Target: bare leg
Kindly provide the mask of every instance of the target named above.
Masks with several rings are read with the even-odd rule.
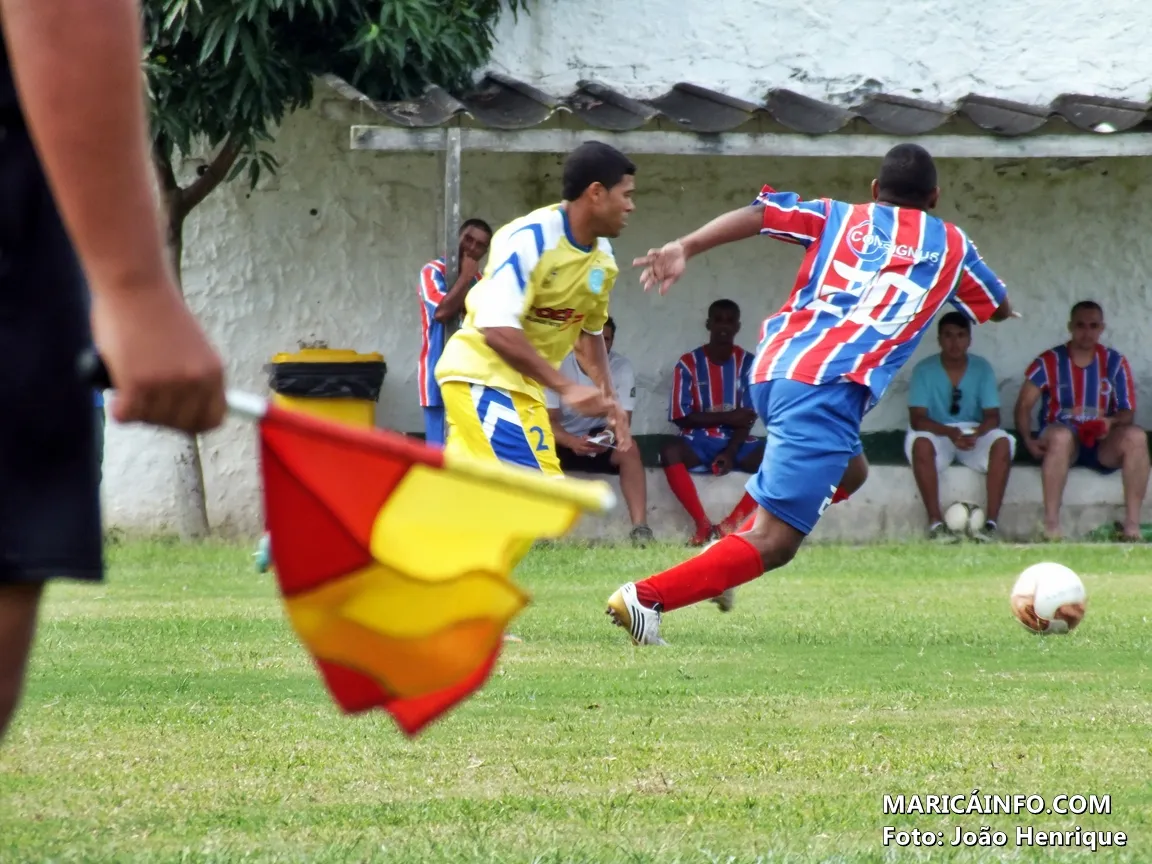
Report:
[[[1150,470],[1150,464],[1146,430],[1134,425],[1125,425],[1112,430],[1100,445],[1098,457],[1102,466],[1110,468],[1119,466],[1121,470],[1125,504],[1124,535],[1130,539],[1141,538],[1140,511],[1146,493]]]
[[[986,479],[986,494],[987,498],[986,517],[988,521],[997,522],[1004,497],[1011,465],[1011,446],[1009,440],[1001,438],[992,445],[989,454],[988,469]]]
[[[927,513],[930,526],[943,521],[939,499],[939,480],[936,462],[936,450],[932,440],[925,438],[917,438],[912,444],[912,467],[915,480]]]
[[[1070,428],[1060,425],[1046,427],[1040,438],[1047,444],[1042,465],[1042,487],[1043,491],[1045,532],[1049,538],[1055,539],[1061,537],[1060,514],[1063,493],[1069,472],[1078,452],[1078,442]]]
[[[639,449],[636,445],[627,452],[622,454],[614,450],[611,455],[611,463],[619,468],[621,489],[633,526],[646,525],[646,476]]]
[[[839,484],[839,489],[849,496],[853,495],[863,486],[867,479],[869,470],[869,465],[866,456],[862,453],[851,458]]]
[[[28,657],[35,633],[38,607],[42,593],[42,583],[0,586],[0,739],[2,739],[19,703],[22,694]]]

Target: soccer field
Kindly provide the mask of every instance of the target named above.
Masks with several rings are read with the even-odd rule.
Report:
[[[707,604],[665,618],[666,649],[634,649],[604,615],[604,601],[615,587],[685,557],[683,548],[623,549],[556,547],[535,550],[516,573],[535,601],[512,625],[516,636],[488,687],[414,741],[405,740],[385,714],[348,718],[338,714],[284,619],[271,578],[253,573],[247,548],[132,543],[110,549],[111,578],[104,587],[56,586],[50,591],[24,706],[0,753],[0,862],[95,862],[795,862],[1152,860],[1152,551],[1128,546],[808,548],[785,570],[743,588],[729,616]],[[1081,572],[1089,593],[1087,619],[1070,637],[1029,635],[1010,614],[1007,591],[1023,566],[1054,558]],[[965,810],[971,792],[1003,797],[1109,796],[1110,814],[884,814],[884,796],[962,795]],[[1128,845],[1101,849],[1018,847],[1016,828],[1073,829],[1125,832]],[[883,827],[944,833],[944,849],[883,847]],[[984,825],[1006,832],[1005,847],[950,848],[957,825],[976,833]]]

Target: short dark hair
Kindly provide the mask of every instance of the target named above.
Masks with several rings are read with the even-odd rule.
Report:
[[[926,149],[916,144],[905,143],[897,145],[888,151],[881,165],[878,182],[880,196],[893,203],[919,207],[925,206],[938,184],[937,170],[933,159]]]
[[[713,301],[708,308],[708,317],[711,318],[716,311],[727,310],[733,312],[738,319],[741,313],[739,305],[735,301],[725,298]]]
[[[1099,312],[1102,318],[1104,313],[1101,305],[1095,301],[1089,300],[1082,300],[1073,305],[1070,312],[1070,320],[1075,317],[1077,312],[1083,310],[1091,311],[1093,310]]]
[[[459,232],[461,236],[468,227],[476,227],[482,230],[491,237],[494,233],[492,228],[485,220],[478,218],[469,218],[462,223]]]
[[[617,328],[615,320],[612,316],[608,316],[603,327],[612,329],[614,334],[617,332]]]
[[[938,334],[942,331],[945,326],[951,325],[965,330],[971,333],[971,322],[969,318],[963,314],[957,311],[949,311],[938,320]]]
[[[582,144],[570,153],[563,166],[562,196],[565,201],[575,201],[593,184],[598,182],[608,189],[615,187],[626,176],[635,176],[637,167],[622,152],[607,144],[597,141],[589,141]]]

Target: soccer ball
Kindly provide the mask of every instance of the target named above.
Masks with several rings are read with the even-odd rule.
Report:
[[[1025,627],[1034,632],[1044,634],[1067,634],[1080,623],[1086,613],[1086,590],[1079,576],[1066,566],[1050,561],[1030,566],[1021,573],[1012,589],[1010,599],[1013,614]]]
[[[986,520],[984,511],[976,504],[958,501],[950,505],[945,512],[944,519],[946,526],[955,533],[962,534],[966,533],[971,534],[983,528]]]

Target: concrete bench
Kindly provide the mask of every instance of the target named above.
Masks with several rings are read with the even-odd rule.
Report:
[[[868,482],[852,499],[829,508],[813,533],[811,540],[859,542],[922,539],[928,523],[911,470],[907,465],[872,464]],[[1123,516],[1122,486],[1119,472],[1105,477],[1083,468],[1074,468],[1067,482],[1062,513],[1064,535],[1071,540]],[[1036,538],[1043,524],[1040,468],[1033,465],[1013,465],[999,524],[1004,539],[1026,541]],[[674,540],[688,538],[694,526],[672,494],[660,468],[648,468],[648,520],[658,540]],[[717,522],[728,514],[742,493],[748,475],[735,473],[722,477],[693,475],[707,514]],[[984,504],[984,477],[961,466],[950,466],[941,477],[941,501],[944,508],[957,499]],[[585,516],[572,534],[583,539],[624,540],[631,528],[621,495],[617,510],[605,516]],[[619,492],[618,479],[612,476],[572,474],[576,477],[607,480]],[[1152,521],[1152,502],[1145,501],[1146,521]]]

